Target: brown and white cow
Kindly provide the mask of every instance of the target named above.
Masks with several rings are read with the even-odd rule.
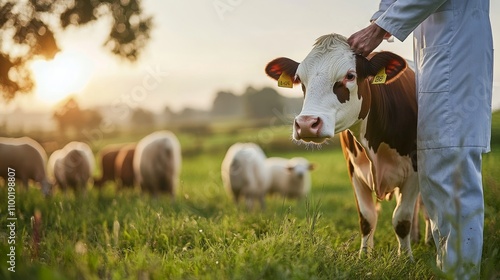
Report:
[[[399,188],[395,194],[397,202],[392,222],[399,244],[398,253],[406,252],[411,259],[410,233],[415,203],[419,193],[416,165],[416,137],[417,109],[414,72],[408,68],[405,60],[397,55],[389,52],[372,53],[368,58],[354,55],[344,37],[336,34],[320,36],[309,55],[300,63],[287,58],[278,58],[267,64],[266,73],[277,81],[282,75],[291,77],[294,84],[301,83],[305,98],[301,112],[295,119],[293,129],[293,139],[302,141],[319,144],[339,133],[356,199],[362,236],[360,254],[370,252],[374,245],[373,240],[377,222],[377,213],[373,193],[379,201]],[[374,80],[384,80],[384,84],[372,84]]]

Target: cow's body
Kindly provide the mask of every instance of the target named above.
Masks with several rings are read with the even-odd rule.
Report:
[[[343,36],[331,34],[319,38],[310,54],[300,64],[287,58],[279,58],[269,63],[266,69],[268,75],[276,79],[285,74],[294,78],[294,83],[301,83],[305,98],[302,110],[294,122],[293,135],[294,139],[306,142],[321,143],[339,133],[351,180],[356,196],[362,239],[360,253],[369,252],[373,247],[373,238],[377,220],[377,213],[373,193],[380,200],[398,188],[396,195],[397,204],[393,216],[393,226],[399,242],[399,252],[407,252],[411,258],[410,234],[415,202],[418,196],[418,188],[416,164],[416,135],[417,109],[415,93],[415,80],[413,71],[407,68],[406,61],[397,55],[386,52],[370,55],[369,60],[359,56],[355,56]],[[371,83],[374,78],[381,71],[385,76],[386,83],[375,85]]]
[[[373,200],[373,192],[380,201],[393,192],[398,187],[400,192],[396,195],[397,203],[393,218],[393,225],[401,245],[401,249],[410,251],[410,232],[415,201],[418,194],[418,185],[416,165],[416,125],[417,117],[414,72],[407,68],[404,73],[394,82],[388,85],[372,85],[366,80],[358,91],[361,96],[371,95],[370,110],[366,118],[356,125],[357,133],[347,130],[341,132],[340,138],[350,177],[356,196],[362,234],[361,250],[368,250],[373,247],[373,235],[377,222],[377,215],[376,206]]]

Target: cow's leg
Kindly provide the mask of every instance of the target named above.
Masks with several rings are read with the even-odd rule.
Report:
[[[414,207],[414,211],[411,229],[411,242],[415,244],[419,243],[421,237],[420,232],[420,226],[419,213],[421,209],[420,207],[421,201],[420,196],[418,196]]]
[[[426,209],[424,204],[423,203],[422,199],[420,199],[420,211],[422,212],[425,222],[425,244],[427,245],[431,244],[433,236],[432,238],[432,235],[431,226],[429,216]]]
[[[419,213],[422,213],[425,222],[424,243],[427,245],[431,244],[432,240],[432,235],[429,217],[427,211],[420,195],[419,195],[415,204],[415,207],[411,232],[411,239],[412,243],[418,243],[421,237],[419,223],[420,225],[420,220]]]
[[[400,192],[396,196],[396,200],[397,204],[393,214],[392,223],[398,239],[399,245],[398,254],[405,253],[413,260],[410,241],[410,235],[414,212],[416,202],[419,194],[418,179],[417,173],[412,174],[400,188]]]
[[[367,254],[371,253],[374,246],[374,235],[376,227],[378,215],[373,197],[372,192],[365,183],[360,180],[357,176],[352,176],[352,183],[355,193],[356,200],[359,217],[359,223],[362,235],[361,240],[360,257]]]

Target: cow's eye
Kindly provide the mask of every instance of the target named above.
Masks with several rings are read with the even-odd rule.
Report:
[[[352,73],[347,73],[346,77],[345,75],[346,80],[351,81],[353,81],[355,79],[355,75]]]

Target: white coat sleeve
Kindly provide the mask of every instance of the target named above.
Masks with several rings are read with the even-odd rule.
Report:
[[[373,21],[374,21],[380,17],[396,0],[381,0],[379,6],[379,10],[371,17],[370,22]]]
[[[388,7],[386,11],[379,16],[375,22],[379,26],[394,36],[401,41],[404,41],[412,31],[430,15],[436,11],[440,6],[448,0],[397,0]],[[382,0],[383,2],[388,0]]]

